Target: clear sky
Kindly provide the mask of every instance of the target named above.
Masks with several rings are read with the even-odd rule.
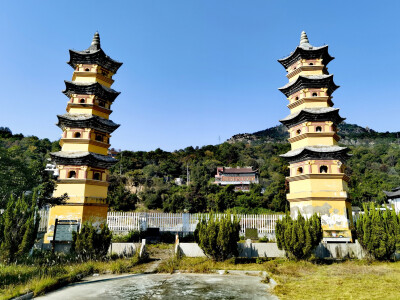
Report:
[[[56,115],[65,113],[67,99],[61,92],[64,88],[64,80],[71,80],[73,69],[65,63],[69,58],[68,49],[84,50],[88,47],[95,31],[99,31],[103,50],[114,59],[124,63],[114,78],[113,88],[122,92],[113,105],[111,119],[122,126],[114,132],[111,142],[113,147],[130,150],[177,149],[219,143],[238,133],[253,132],[277,125],[279,120],[289,113],[286,97],[276,89],[287,83],[286,72],[276,60],[288,55],[298,45],[301,31],[306,30],[312,46],[329,45],[329,53],[337,58],[329,64],[329,72],[334,74],[336,84],[342,86],[334,94],[334,102],[348,122],[370,127],[378,131],[400,131],[400,97],[398,91],[400,84],[400,27],[399,22],[400,0],[328,1],[213,0],[69,1],[2,1],[0,3],[0,79],[1,91],[0,126],[8,126],[15,133],[58,139],[62,131],[54,125],[57,120]]]

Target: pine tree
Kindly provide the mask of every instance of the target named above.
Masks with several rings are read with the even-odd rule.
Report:
[[[299,213],[297,219],[293,220],[287,212],[284,218],[278,221],[276,225],[276,236],[278,249],[285,250],[289,258],[300,259],[305,259],[311,256],[312,252],[318,245],[322,239],[322,235],[321,218],[316,214],[307,219],[306,219]]]
[[[389,260],[395,252],[400,239],[400,224],[399,216],[393,211],[376,209],[372,203],[370,206],[364,205],[364,214],[362,214],[356,222],[357,239],[366,251],[373,257],[378,260]]]
[[[217,261],[223,261],[232,256],[238,256],[238,250],[237,243],[239,239],[240,224],[238,218],[229,214],[217,218],[214,214],[210,214],[207,221],[204,217],[198,224],[195,233],[195,237],[200,247],[206,255]]]

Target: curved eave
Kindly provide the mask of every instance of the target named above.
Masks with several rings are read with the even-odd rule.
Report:
[[[326,66],[327,64],[335,58],[331,56],[330,55],[328,51],[328,45],[324,45],[326,46],[318,47],[313,47],[313,49],[305,49],[301,47],[298,46],[289,56],[281,59],[278,59],[278,62],[286,69],[291,65],[297,61],[301,59],[317,59],[322,58],[322,63]]]
[[[339,86],[334,83],[333,78],[333,74],[329,75],[323,75],[299,76],[294,82],[290,82],[283,87],[278,89],[287,97],[303,89],[308,88],[327,88],[330,96]]]
[[[302,110],[299,112],[289,116],[279,121],[287,127],[287,128],[291,128],[299,124],[306,122],[330,121],[332,121],[335,125],[339,124],[346,119],[339,115],[339,109],[334,109],[324,112]]]
[[[96,82],[94,83],[84,83],[78,82],[80,83],[69,81],[64,81],[66,88],[61,92],[68,97],[72,97],[72,94],[95,95],[100,98],[104,100],[113,101],[117,98],[120,93],[110,88],[108,88]]]
[[[73,128],[90,128],[99,130],[110,134],[116,130],[120,125],[115,123],[110,120],[104,119],[97,116],[90,116],[85,119],[70,118],[67,113],[66,115],[57,115],[58,119],[58,123],[56,125],[62,129],[66,127]]]
[[[113,166],[118,160],[109,156],[99,154],[90,152],[80,151],[60,151],[56,152],[50,153],[51,158],[55,161],[57,165],[65,165],[88,166],[102,168],[109,168]]]
[[[279,156],[287,159],[290,163],[294,163],[307,160],[339,160],[343,163],[352,156],[348,153],[349,149],[347,147],[331,146],[308,146],[303,148],[292,150]]]
[[[81,51],[69,50],[70,59],[67,63],[73,68],[75,69],[77,64],[96,64],[101,66],[115,74],[120,67],[123,63],[117,61],[113,59],[106,55],[102,49],[95,51]]]

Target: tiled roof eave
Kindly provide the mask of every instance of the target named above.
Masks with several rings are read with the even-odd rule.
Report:
[[[299,46],[288,56],[284,58],[280,59],[278,59],[278,62],[287,69],[288,67],[297,61],[302,58],[308,59],[321,58],[323,59],[323,63],[326,67],[326,65],[335,58],[331,56],[330,55],[328,51],[328,45],[324,45],[326,46],[316,47],[312,47],[312,49],[307,49]]]
[[[97,64],[109,70],[114,73],[121,67],[123,63],[114,60],[104,53],[105,52],[101,49],[94,51],[83,51],[69,50],[70,55],[70,59],[68,63],[71,67],[75,68],[77,64]]]

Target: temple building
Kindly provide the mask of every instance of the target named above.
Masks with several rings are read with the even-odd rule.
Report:
[[[67,192],[69,198],[66,204],[52,207],[50,211],[48,231],[45,238],[46,243],[53,239],[55,219],[64,220],[74,220],[80,223],[87,221],[97,224],[106,222],[108,206],[106,201],[108,186],[108,169],[116,163],[116,159],[108,155],[111,134],[120,126],[110,120],[108,116],[112,113],[111,106],[119,93],[110,88],[114,81],[112,77],[123,64],[112,59],[101,49],[99,35],[97,31],[89,48],[83,51],[69,50],[70,56],[69,65],[74,69],[72,81],[65,81],[65,88],[63,92],[68,99],[66,113],[58,116],[57,126],[62,130],[62,136],[60,141],[61,151],[50,154],[59,171],[56,189],[53,196],[58,197]]]
[[[258,174],[257,170],[255,170],[251,167],[244,167],[242,168],[238,167],[234,168],[226,167],[218,167],[216,176],[215,174],[215,179],[214,183],[221,186],[230,185],[234,185],[234,191],[249,191],[252,183],[259,184]]]
[[[339,108],[333,108],[332,94],[338,87],[333,80],[333,75],[328,73],[327,65],[334,58],[329,55],[327,46],[315,47],[311,45],[304,30],[301,34],[300,44],[289,56],[277,61],[286,69],[289,82],[279,90],[286,96],[289,102],[290,115],[280,121],[288,128],[290,138],[291,150],[281,156],[287,159],[290,165],[290,174],[287,178],[289,185],[289,192],[286,197],[290,203],[290,209],[292,217],[296,217],[299,212],[304,216],[311,216],[314,212],[321,215],[325,241],[345,242],[352,241],[351,231],[353,227],[351,205],[348,199],[347,186],[349,179],[344,173],[346,160],[349,156],[347,148],[338,145],[339,138],[337,126],[344,120],[339,114]]]

